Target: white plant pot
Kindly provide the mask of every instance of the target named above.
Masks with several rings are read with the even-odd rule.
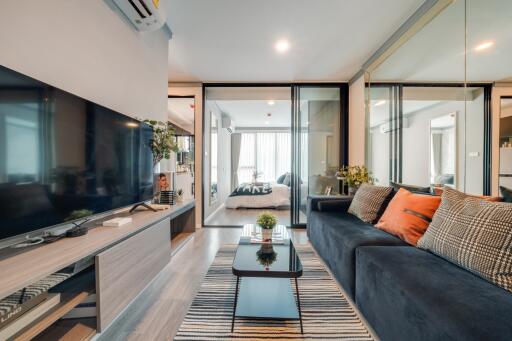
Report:
[[[273,229],[266,229],[262,228],[262,237],[263,241],[271,241],[272,239]]]

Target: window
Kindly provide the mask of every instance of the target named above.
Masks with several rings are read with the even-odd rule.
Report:
[[[291,159],[291,140],[290,133],[286,132],[260,132],[256,133],[241,133],[241,143],[240,160],[238,170],[238,179],[240,184],[253,181],[254,172],[258,172],[257,181],[268,182],[275,182],[279,176],[290,171]]]

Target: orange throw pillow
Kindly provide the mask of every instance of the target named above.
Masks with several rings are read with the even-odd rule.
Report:
[[[390,202],[383,215],[375,226],[378,228],[396,236],[410,244],[415,246],[419,239],[426,231],[435,213],[441,202],[441,197],[437,196],[425,195],[412,193],[404,189],[400,189]]]

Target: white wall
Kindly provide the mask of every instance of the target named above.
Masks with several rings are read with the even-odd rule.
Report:
[[[162,31],[145,34],[138,33],[129,26],[102,0],[2,0],[0,6],[0,64],[47,83],[127,115],[143,118],[155,118],[166,119],[167,96],[168,41],[166,34]]]
[[[349,165],[365,165],[365,138],[366,130],[365,97],[365,85],[364,76],[362,76],[349,86]]]
[[[465,171],[465,188],[466,192],[472,194],[483,194],[483,178],[484,180],[483,167],[484,137],[484,117],[483,113],[484,103],[484,97],[483,92],[472,101],[467,101],[466,111],[465,140]],[[472,153],[477,153],[479,156],[471,156]]]

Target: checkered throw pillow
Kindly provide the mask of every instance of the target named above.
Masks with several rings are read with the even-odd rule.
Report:
[[[492,202],[468,196],[453,189],[445,188],[440,206],[436,212],[430,225],[426,232],[418,242],[416,246],[430,251],[462,267],[507,290],[512,292],[512,203]]]
[[[356,193],[348,210],[348,213],[353,214],[363,221],[369,223],[376,223],[382,214],[384,206],[388,203],[393,190],[393,188],[391,187],[376,186],[367,184],[362,184]]]

